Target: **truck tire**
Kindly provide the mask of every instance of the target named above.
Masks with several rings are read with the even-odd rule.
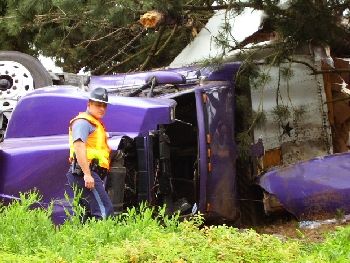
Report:
[[[29,55],[20,52],[14,51],[0,51],[0,63],[1,65],[1,61],[11,61],[16,62],[22,65],[31,73],[33,79],[34,85],[34,89],[52,85],[52,79],[50,75],[41,63],[40,61],[33,57]]]

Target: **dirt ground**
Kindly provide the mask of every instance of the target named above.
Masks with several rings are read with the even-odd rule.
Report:
[[[286,221],[280,220],[267,225],[254,227],[255,230],[259,233],[271,234],[283,239],[291,238],[300,240],[308,242],[322,242],[324,239],[326,234],[335,231],[338,227],[350,225],[350,222],[341,223],[339,222],[332,224],[322,224],[318,227],[313,229],[309,229],[300,227],[299,222],[295,220],[290,220]]]

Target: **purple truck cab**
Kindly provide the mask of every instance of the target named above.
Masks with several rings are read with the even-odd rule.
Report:
[[[116,211],[121,211],[128,206],[137,205],[141,200],[156,205],[168,204],[169,209],[183,213],[190,213],[199,209],[202,213],[232,220],[238,217],[238,208],[236,194],[236,147],[234,141],[234,87],[233,77],[239,67],[239,63],[232,63],[219,70],[203,70],[201,81],[190,79],[197,72],[191,68],[187,68],[124,75],[106,76],[91,78],[90,87],[101,86],[109,89],[111,103],[108,107],[104,122],[110,137],[109,143],[113,151],[111,173],[107,186]],[[21,99],[13,112],[7,128],[4,141],[0,145],[0,198],[6,202],[18,198],[20,192],[26,192],[36,188],[43,196],[42,205],[54,201],[53,220],[60,224],[65,218],[64,208],[69,208],[69,204],[64,197],[66,191],[71,197],[71,191],[67,185],[65,175],[69,166],[68,125],[70,120],[80,112],[85,111],[87,102],[87,93],[75,87],[69,86],[52,86],[35,90]],[[138,97],[125,97],[125,93],[141,95]],[[124,96],[115,96],[116,91],[122,92]]]

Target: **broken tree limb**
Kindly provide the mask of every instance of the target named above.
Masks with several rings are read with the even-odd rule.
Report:
[[[157,50],[158,46],[160,42],[160,40],[164,32],[165,28],[164,26],[160,26],[158,33],[158,35],[152,46],[148,55],[146,59],[142,65],[140,66],[139,70],[144,70],[154,56]]]
[[[340,101],[350,100],[350,96],[348,97],[342,98],[332,99],[334,100],[325,101],[324,104],[327,104]]]
[[[154,28],[158,27],[161,23],[163,23],[165,19],[165,15],[162,13],[156,10],[152,10],[147,12],[141,16],[139,21],[143,26],[145,28]]]
[[[257,8],[257,6],[253,4],[245,3],[230,3],[232,4],[224,5],[210,6],[206,5],[202,6],[198,6],[184,5],[183,9],[185,10],[192,11],[206,11],[219,10],[223,10],[248,7],[255,8]]]
[[[156,56],[158,56],[167,46],[170,42],[170,41],[173,37],[178,27],[178,25],[176,24],[173,29],[171,33],[164,43],[163,44],[159,49],[155,55]]]
[[[130,56],[124,60],[117,64],[109,68],[104,72],[101,74],[107,74],[111,72],[115,69],[130,61],[134,58],[138,56],[147,51],[150,47],[150,45],[146,47],[135,54]]]
[[[76,46],[81,46],[86,43],[88,44],[84,47],[87,48],[92,42],[96,42],[101,40],[105,38],[107,38],[117,33],[123,31],[121,30],[125,30],[128,28],[122,27],[120,28],[119,28],[105,35],[98,38],[96,38],[85,40],[81,42],[80,43],[75,45]]]
[[[297,63],[302,64],[308,67],[312,72],[312,74],[316,74],[315,73],[317,70],[315,67],[304,61],[297,60],[289,58],[288,59],[289,61],[293,63]]]
[[[289,61],[295,63],[299,63],[304,65],[308,67],[312,72],[311,74],[314,75],[320,74],[335,73],[350,73],[350,69],[348,68],[335,68],[323,70],[318,70],[314,67],[308,63],[303,61],[291,59],[292,58],[288,58]]]
[[[348,68],[338,68],[336,69],[319,70],[315,70],[312,74],[320,74],[335,73],[350,73],[350,69]]]
[[[121,54],[125,52],[125,50],[131,46],[134,42],[141,38],[141,37],[146,31],[147,30],[143,30],[138,33],[130,42],[123,46],[123,48],[119,50],[119,52],[112,56],[107,60],[99,66],[94,69],[93,73],[100,69],[108,63],[115,59],[117,57]]]

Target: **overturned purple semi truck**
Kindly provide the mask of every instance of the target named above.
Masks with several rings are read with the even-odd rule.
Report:
[[[264,140],[258,140],[252,146],[250,158],[237,164],[238,153],[235,138],[238,123],[235,114],[235,86],[234,76],[240,67],[240,63],[229,63],[218,69],[192,67],[109,76],[91,77],[89,87],[105,86],[109,91],[111,104],[104,119],[109,136],[109,143],[113,151],[111,174],[107,187],[116,211],[121,211],[129,206],[134,206],[143,200],[155,205],[166,205],[172,210],[187,214],[198,210],[207,216],[237,222],[256,215],[260,209],[268,213],[284,209],[299,218],[306,218],[315,211],[334,213],[338,209],[350,213],[350,167],[348,153],[332,155],[272,168],[262,173],[256,171],[260,160],[265,155]],[[0,145],[0,196],[5,204],[18,197],[19,193],[37,189],[43,196],[43,205],[54,201],[53,220],[59,224],[65,220],[64,209],[70,206],[64,196],[66,192],[72,197],[71,191],[67,185],[65,174],[68,169],[68,123],[78,112],[86,110],[87,93],[78,87],[61,85],[35,89],[19,100],[9,120],[4,138]]]
[[[222,72],[208,72],[208,84],[200,85],[186,78],[178,72],[164,71],[125,75],[99,78],[97,85],[103,85],[106,81],[123,82],[123,90],[129,84],[134,86],[147,82],[153,77],[159,83],[177,85],[179,90],[156,98],[110,96],[110,104],[104,121],[110,137],[109,142],[113,152],[112,171],[109,184],[111,196],[116,210],[121,210],[128,205],[136,205],[141,201],[147,201],[153,204],[161,204],[170,199],[171,205],[182,210],[196,210],[212,212],[229,219],[235,219],[238,210],[235,195],[235,158],[233,106],[233,87],[232,76],[240,65],[232,64]],[[43,196],[43,203],[55,200],[54,217],[56,221],[62,221],[59,217],[64,217],[63,209],[67,203],[64,199],[64,193],[70,191],[66,184],[65,174],[68,168],[68,144],[67,127],[69,120],[79,112],[85,110],[87,101],[85,92],[78,88],[70,86],[52,86],[44,88],[36,89],[21,99],[12,113],[6,132],[5,138],[1,145],[1,183],[0,187],[1,197],[7,201],[17,197],[20,193],[36,188]],[[151,88],[152,92],[157,93],[157,87]],[[211,139],[208,134],[213,134]]]

